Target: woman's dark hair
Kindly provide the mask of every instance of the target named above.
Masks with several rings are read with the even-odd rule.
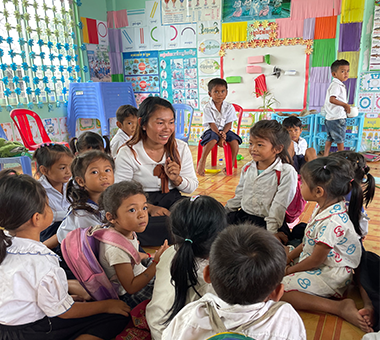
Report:
[[[254,125],[250,130],[250,136],[257,138],[262,138],[268,140],[272,145],[274,149],[282,147],[282,151],[278,155],[283,163],[292,164],[292,160],[288,152],[289,147],[291,142],[290,136],[286,128],[281,125],[280,123],[275,120],[261,120],[254,124]]]
[[[71,151],[66,146],[59,144],[44,144],[35,151],[33,155],[33,160],[35,160],[37,164],[37,174],[41,175],[40,167],[43,166],[47,169],[50,169],[64,154],[72,158],[74,157]]]
[[[8,231],[12,231],[16,230],[21,226],[30,220],[35,213],[43,213],[47,202],[47,198],[45,190],[40,183],[28,175],[22,174],[18,175],[13,171],[6,170],[0,172],[0,226]],[[6,256],[6,248],[12,245],[11,238],[5,235],[3,228],[0,231],[0,265]]]
[[[301,169],[301,176],[311,190],[318,186],[322,187],[326,193],[328,199],[336,199],[343,200],[347,194],[351,192],[351,196],[349,204],[348,214],[358,235],[361,237],[362,233],[359,223],[363,202],[363,194],[361,186],[355,179],[355,174],[352,165],[347,159],[338,157],[321,157],[306,163]]]
[[[143,129],[147,124],[150,118],[155,111],[161,108],[167,108],[171,110],[175,120],[175,111],[171,103],[168,101],[159,97],[147,97],[141,104],[139,108],[138,113],[139,123],[131,139],[125,143],[130,147],[136,159],[136,154],[133,149],[133,145],[137,144],[141,140],[145,141],[147,137],[146,131]],[[175,132],[173,132],[168,141],[165,145],[165,150],[167,157],[169,157],[180,166],[181,162],[175,137]]]
[[[355,179],[359,184],[364,185],[363,198],[365,207],[368,207],[368,205],[373,199],[375,194],[375,190],[376,186],[375,179],[369,172],[370,168],[367,164],[365,159],[363,155],[359,153],[352,151],[339,151],[329,155],[329,157],[341,157],[346,159],[351,162],[355,173]],[[366,178],[365,182],[362,181]]]
[[[187,293],[188,289],[192,288],[201,297],[194,287],[198,284],[197,265],[197,258],[204,259],[208,259],[209,254],[212,243],[220,231],[222,231],[227,225],[226,212],[222,204],[213,198],[208,196],[198,196],[200,197],[186,198],[175,203],[172,208],[169,220],[177,251],[171,263],[171,275],[173,284],[175,288],[175,298],[172,306],[168,313],[167,323],[172,320],[181,309],[185,306]]]
[[[71,150],[73,154],[81,153],[90,150],[98,150],[103,151],[108,154],[111,154],[110,143],[110,139],[106,136],[102,136],[96,133],[88,131],[80,135],[79,138],[74,137],[70,139],[69,145]]]
[[[146,195],[141,184],[137,182],[132,180],[133,181],[122,181],[118,183],[112,185],[107,188],[101,195],[99,201],[99,209],[110,213],[113,218],[117,218],[117,211],[121,205],[124,200],[132,196],[140,194],[146,196]]]
[[[88,192],[75,181],[77,177],[84,179],[86,171],[90,164],[100,159],[102,159],[110,162],[113,171],[115,167],[113,158],[107,154],[101,151],[92,151],[88,151],[77,156],[73,161],[71,165],[72,179],[68,182],[67,191],[67,198],[70,203],[73,210],[85,210],[94,214],[99,212],[87,204],[87,203],[90,198]]]

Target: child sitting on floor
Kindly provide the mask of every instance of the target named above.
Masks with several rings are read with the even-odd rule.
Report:
[[[302,129],[302,123],[299,118],[294,116],[290,116],[284,120],[282,124],[288,131],[293,143],[292,142],[289,149],[289,153],[293,160],[293,166],[299,174],[302,166],[307,162],[312,160],[316,158],[316,152],[314,148],[309,148],[305,139],[301,137]]]
[[[112,139],[110,144],[112,157],[115,159],[118,151],[120,147],[132,137],[136,128],[137,124],[137,114],[138,110],[134,106],[128,105],[121,105],[116,112],[116,117],[117,121],[116,124],[118,128],[118,131]]]
[[[162,339],[193,340],[207,339],[216,333],[225,332],[236,332],[254,339],[285,339],[289,340],[300,339],[306,339],[306,332],[302,321],[300,317],[290,304],[278,302],[283,293],[283,287],[281,283],[286,263],[286,255],[283,247],[268,231],[248,224],[228,227],[221,232],[212,245],[210,253],[209,265],[204,269],[204,280],[212,284],[217,295],[210,293],[206,294],[200,299],[185,306],[175,317],[164,332]]]
[[[141,263],[135,263],[132,256],[117,246],[101,242],[99,248],[99,261],[103,268],[108,278],[119,287],[119,297],[124,301],[132,308],[143,301],[152,297],[154,278],[156,271],[156,265],[159,263],[161,255],[168,247],[168,243],[166,239],[164,244],[157,250],[151,263],[147,269]],[[102,195],[100,199],[102,208],[104,209],[109,226],[128,239],[138,252],[139,244],[136,233],[140,233],[144,231],[148,223],[148,207],[147,198],[140,183],[133,181],[123,181],[109,187]],[[148,258],[147,254],[140,253],[140,258]]]
[[[202,155],[197,168],[197,173],[202,176],[205,174],[205,168],[207,156],[216,144],[222,147],[225,142],[229,143],[231,147],[232,161],[232,165],[236,158],[242,139],[231,130],[232,124],[236,119],[236,112],[232,104],[224,101],[228,94],[227,83],[224,79],[218,78],[213,78],[208,84],[208,93],[211,98],[208,104],[204,107],[203,114],[203,126],[206,127],[201,139],[200,143],[203,147]]]

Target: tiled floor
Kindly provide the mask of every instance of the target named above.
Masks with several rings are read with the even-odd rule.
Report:
[[[307,332],[308,340],[356,340],[361,339],[364,333],[354,326],[333,315],[317,313],[313,313],[299,312],[305,324]],[[228,199],[234,197],[234,192],[239,180],[241,169],[251,158],[247,149],[240,149],[239,153],[244,157],[244,160],[238,162],[238,168],[233,170],[233,176],[226,176],[221,172],[217,174],[207,174],[203,177],[198,176],[199,182],[199,187],[193,194],[200,194],[209,195],[217,199],[224,205]],[[370,205],[367,212],[371,219],[370,223],[369,232],[364,242],[365,248],[380,255],[380,194],[376,193],[375,199]],[[349,292],[349,296],[355,300],[358,308],[362,308],[362,304],[358,290],[354,289]],[[302,221],[307,222],[312,212],[314,204],[310,202],[306,207],[305,211],[301,218]],[[369,163],[372,176],[380,176],[380,163]],[[194,162],[194,166],[196,166],[197,150],[196,146],[191,146]],[[224,160],[220,160],[217,167],[221,170],[224,166]],[[223,150],[219,147],[219,159],[224,159]],[[210,163],[210,156],[206,168],[211,168]]]

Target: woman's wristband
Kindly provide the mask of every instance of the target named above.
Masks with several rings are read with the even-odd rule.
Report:
[[[152,260],[153,263],[158,264],[159,262],[155,260]]]

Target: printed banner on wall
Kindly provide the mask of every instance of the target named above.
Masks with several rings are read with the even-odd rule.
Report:
[[[237,0],[224,0],[223,5],[223,9],[222,18],[223,22],[236,22],[241,21],[262,20],[282,18],[286,18],[290,17],[291,0],[249,0],[245,1]]]
[[[147,51],[145,52],[139,52],[123,53],[123,63],[125,82],[131,82],[135,95],[138,106],[142,101],[142,100],[149,96],[159,96],[160,90],[158,58],[158,51]]]
[[[170,0],[161,0],[162,24],[189,23],[200,21],[204,21],[211,20],[219,21],[221,18],[221,0]]]
[[[216,21],[209,22],[197,22],[197,39],[198,57],[203,57],[218,56],[220,48],[221,40],[221,29],[220,22]]]
[[[161,89],[161,96],[173,103],[185,103],[191,105],[194,109],[198,109],[199,105],[197,67],[197,56],[196,49],[181,49],[179,50],[171,50],[159,52],[160,71]]]
[[[371,112],[373,111],[374,93],[359,93],[358,106],[360,112]]]
[[[90,77],[91,81],[96,82],[111,82],[112,80],[110,71],[111,71],[109,56],[108,49],[108,45],[99,45],[87,44],[87,51],[88,61],[90,72]]]

